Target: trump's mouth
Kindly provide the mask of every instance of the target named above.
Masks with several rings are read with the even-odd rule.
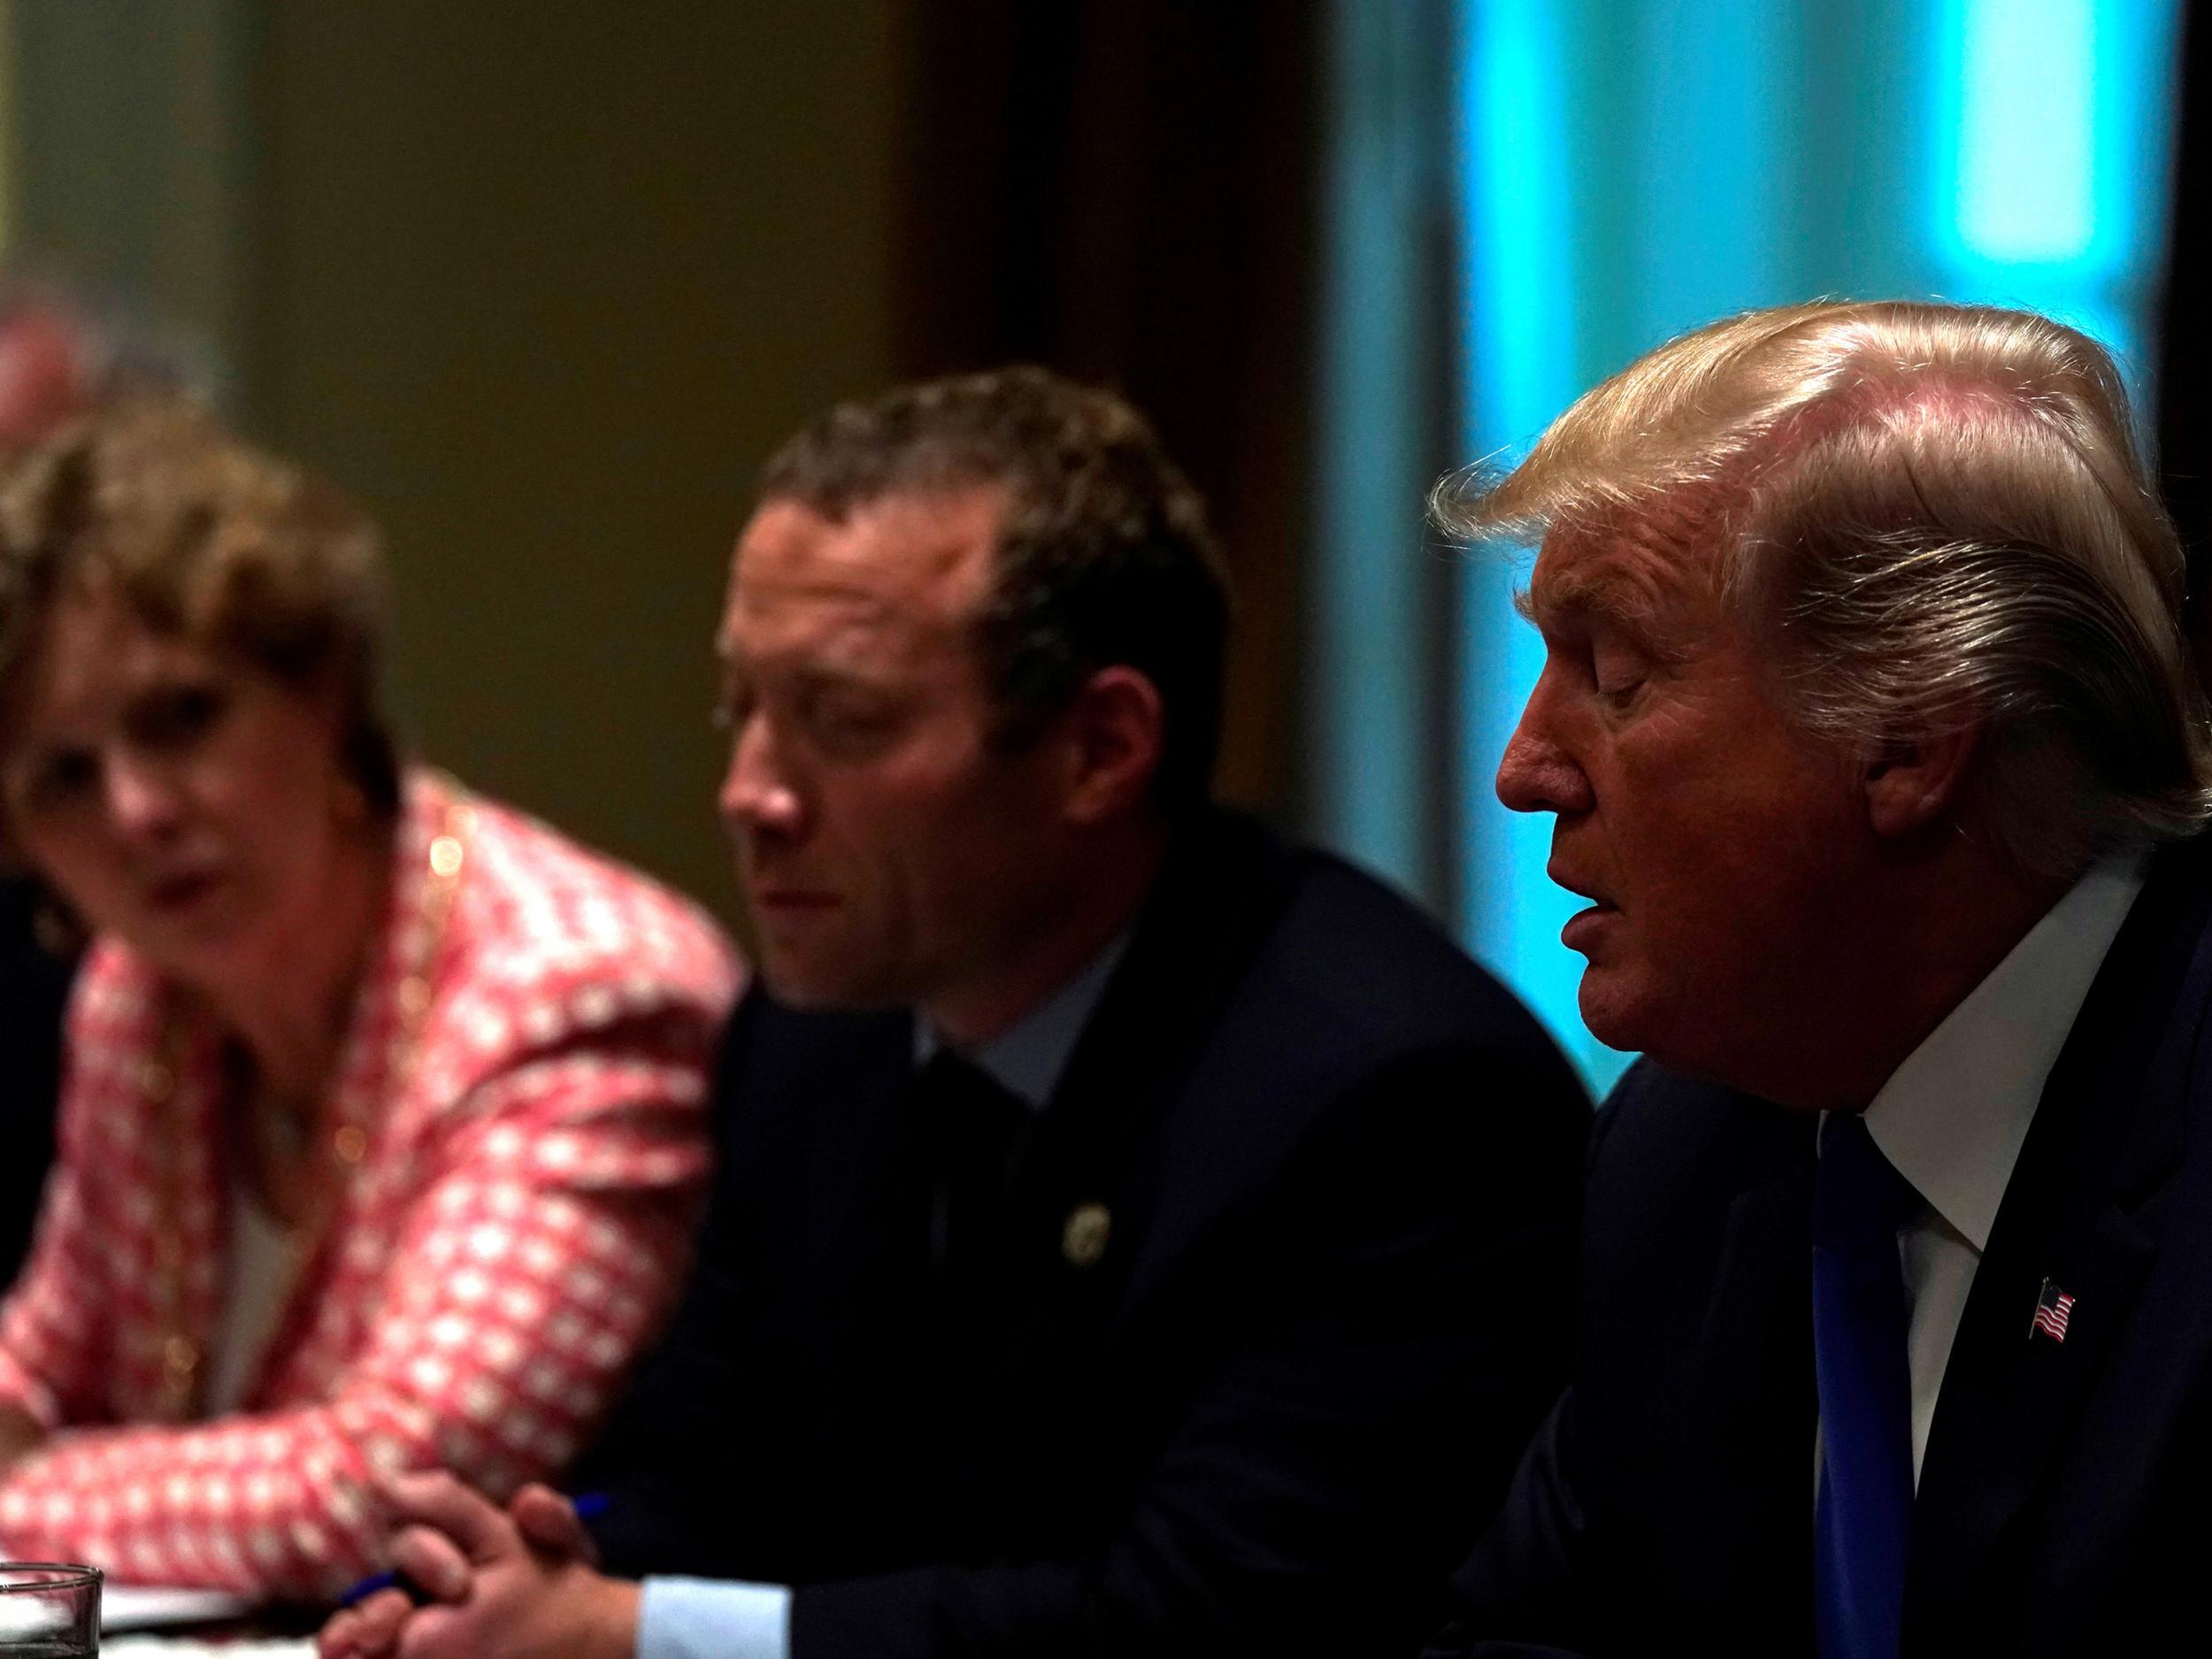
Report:
[[[1621,914],[1618,907],[1601,901],[1576,913],[1562,928],[1560,938],[1565,947],[1587,955],[1609,924]]]

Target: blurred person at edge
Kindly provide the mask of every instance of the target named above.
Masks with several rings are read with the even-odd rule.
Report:
[[[1464,1614],[1440,1654],[2008,1655],[2149,1652],[2199,1625],[2212,1467],[2212,730],[2182,628],[2184,555],[2134,449],[2125,391],[2104,349],[2068,326],[2015,310],[1895,302],[1810,303],[1723,320],[1658,349],[1572,405],[1510,475],[1446,514],[1462,531],[1542,533],[1526,602],[1546,662],[1496,776],[1506,805],[1554,815],[1553,879],[1591,901],[1563,935],[1586,958],[1580,1008],[1606,1042],[1643,1053],[1600,1116],[1586,1186],[1574,1377],[1459,1583]]]
[[[40,906],[35,880],[0,869],[0,1130],[9,1152],[0,1165],[0,1286],[12,1281],[23,1258],[53,1149],[63,1013],[79,943]],[[127,388],[182,388],[194,379],[180,352],[99,312],[88,303],[62,288],[0,274],[0,472],[62,421]]]
[[[736,549],[721,638],[733,751],[721,800],[761,923],[763,984],[734,1016],[723,1062],[718,1174],[687,1302],[578,1479],[609,1499],[597,1534],[611,1578],[592,1569],[572,1510],[541,1487],[501,1510],[442,1478],[397,1486],[399,1514],[432,1525],[395,1535],[395,1561],[441,1603],[417,1611],[395,1590],[326,1627],[325,1652],[434,1658],[921,1655],[1403,1655],[1440,1616],[1445,1583],[1563,1377],[1574,1187],[1589,1113],[1578,1083],[1528,1014],[1400,896],[1210,802],[1227,598],[1201,503],[1140,415],[1112,396],[1019,369],[912,386],[833,411],[772,458]]]
[[[0,467],[76,415],[126,396],[163,396],[212,406],[214,375],[204,352],[186,337],[149,325],[126,307],[71,285],[44,280],[18,273],[0,272]]]
[[[0,480],[0,826],[7,846],[94,939],[70,1002],[58,1157],[25,1270],[0,1311],[0,1549],[13,1557],[88,1561],[124,1580],[219,1586],[282,1598],[324,1598],[374,1564],[378,1476],[442,1466],[499,1492],[560,1470],[588,1433],[677,1287],[708,1163],[704,1070],[735,985],[735,962],[712,926],[676,897],[434,772],[400,764],[374,692],[380,567],[373,528],[330,488],[245,445],[184,403],[134,396],[62,425]]]

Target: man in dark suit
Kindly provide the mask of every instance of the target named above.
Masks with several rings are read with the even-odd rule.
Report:
[[[711,1576],[626,1583],[585,1569],[571,1512],[541,1491],[501,1512],[445,1482],[403,1486],[395,1557],[437,1604],[403,1622],[396,1594],[326,1631],[326,1653],[886,1655],[1404,1653],[1442,1613],[1444,1583],[1562,1379],[1571,1208],[1588,1114],[1576,1081],[1525,1012],[1402,900],[1333,858],[1294,849],[1206,799],[1217,727],[1225,599],[1198,502],[1140,419],[1116,399],[1020,370],[916,387],[833,412],[772,460],[737,553],[721,641],[733,754],[723,795],[754,904],[764,983],[733,1017],[720,1085],[722,1160],[691,1295],[580,1483],[608,1494],[599,1536],[611,1570]]]
[[[54,1119],[59,1084],[61,1025],[74,961],[42,942],[35,924],[36,895],[27,878],[0,874],[0,1125],[7,1138],[8,1156],[0,1167],[0,1288],[12,1282],[27,1250],[54,1148]]]
[[[1543,529],[1527,610],[1546,637],[1547,664],[1498,774],[1508,805],[1556,814],[1552,875],[1594,901],[1563,934],[1586,958],[1582,1011],[1604,1041],[1646,1053],[1601,1113],[1586,1175],[1574,1375],[1459,1582],[1461,1614],[1435,1652],[1868,1655],[2131,1652],[2194,1610],[2203,1547],[2212,1333],[2212,736],[2180,625],[2182,552],[2132,451],[2124,393],[2101,348],[2043,318],[1985,308],[1824,303],[1729,319],[1663,347],[1577,403],[1511,476],[1462,505],[1464,527]]]

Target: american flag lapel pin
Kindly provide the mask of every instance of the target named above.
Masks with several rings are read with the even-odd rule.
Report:
[[[2047,1277],[2043,1279],[2029,1335],[2032,1341],[2039,1334],[2047,1336],[2055,1342],[2062,1343],[2065,1340],[2070,1318],[2076,1299]]]

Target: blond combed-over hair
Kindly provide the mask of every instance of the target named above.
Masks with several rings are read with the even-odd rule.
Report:
[[[1900,742],[1978,730],[1978,762],[1964,811],[2018,865],[2044,874],[2070,874],[2104,851],[2191,835],[2212,818],[2212,726],[2184,634],[2184,552],[2139,458],[2124,385],[2107,351],[2081,333],[2038,314],[1990,307],[1906,302],[1819,302],[1751,312],[1701,327],[1654,350],[1578,400],[1503,478],[1473,470],[1441,482],[1432,504],[1446,529],[1472,539],[1598,533],[1626,524],[1676,557],[1696,554],[1747,634],[1763,647],[1783,707],[1805,727],[1872,753]]]

